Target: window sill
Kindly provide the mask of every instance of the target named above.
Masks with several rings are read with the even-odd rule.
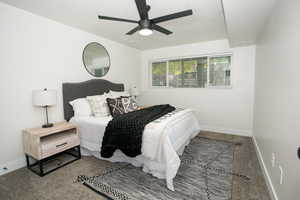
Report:
[[[202,88],[198,87],[177,87],[179,88],[174,87],[160,86],[162,87],[156,86],[150,86],[149,89],[154,90],[161,90],[159,89],[166,90],[177,90],[177,89],[181,90],[186,89],[184,90],[188,90],[192,89],[190,90],[207,89],[217,89],[228,90],[233,89],[233,86],[210,86]]]

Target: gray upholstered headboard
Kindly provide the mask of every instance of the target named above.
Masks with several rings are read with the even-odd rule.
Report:
[[[65,120],[69,121],[72,116],[73,118],[74,114],[73,109],[69,103],[71,101],[78,98],[83,98],[87,96],[100,95],[110,90],[117,91],[124,91],[124,85],[122,84],[118,84],[102,79],[94,79],[83,82],[75,83],[63,83],[62,88],[63,92],[63,96],[64,116]]]

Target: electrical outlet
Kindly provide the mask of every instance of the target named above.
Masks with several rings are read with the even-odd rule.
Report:
[[[1,168],[0,169],[0,174],[1,174],[8,170],[8,168],[7,167],[3,167]]]
[[[279,165],[278,168],[279,166],[280,174],[280,184],[283,184],[283,178],[284,174],[282,166]]]
[[[272,153],[272,156],[271,161],[272,167],[275,167],[275,162],[276,160],[275,153]]]

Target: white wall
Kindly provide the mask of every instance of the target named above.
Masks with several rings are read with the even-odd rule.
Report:
[[[203,129],[228,133],[244,135],[252,135],[252,129],[253,98],[254,88],[255,51],[255,46],[242,47],[230,49],[227,39],[226,40],[215,41],[191,44],[165,48],[143,51],[142,56],[142,72],[141,87],[142,94],[139,99],[142,104],[147,105],[165,103],[169,103],[177,106],[188,107],[195,109]],[[223,53],[226,52],[233,52],[232,79],[233,86],[232,89],[207,89],[203,88],[183,89],[154,89],[150,87],[149,72],[149,61],[154,60],[168,58],[172,58],[195,55],[204,55],[214,53]]]
[[[133,49],[112,41],[66,26],[50,20],[10,6],[0,3],[0,87],[1,95],[0,112],[1,110],[0,125],[1,129],[0,136],[0,167],[7,166],[12,168],[20,166],[24,164],[22,147],[21,134],[22,129],[34,126],[39,126],[44,123],[44,114],[40,108],[33,108],[31,100],[32,89],[50,88],[58,90],[58,105],[50,110],[50,117],[51,121],[59,121],[63,119],[63,110],[62,103],[61,86],[63,82],[79,81],[83,81],[94,78],[86,72],[82,62],[82,53],[83,49],[87,43],[96,41],[105,46],[111,57],[111,67],[108,73],[104,78],[115,82],[124,83],[127,88],[138,84],[139,80],[140,51]]]
[[[254,118],[254,134],[266,168],[277,194],[279,200],[295,200],[300,198],[300,192],[299,188],[300,180],[300,161],[297,157],[297,149],[300,145],[300,114],[299,110],[300,106],[300,68],[299,64],[300,54],[300,0],[290,0],[286,1],[277,1],[273,14],[265,28],[260,38],[257,46],[256,65],[256,84]],[[279,184],[280,175],[278,165],[283,166],[284,174],[283,185]],[[276,156],[275,168],[271,166],[271,155],[273,151]]]

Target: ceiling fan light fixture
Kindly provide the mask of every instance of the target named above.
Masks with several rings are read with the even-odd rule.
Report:
[[[149,20],[149,15],[148,13],[151,7],[147,4],[146,0],[135,0],[140,19],[141,20],[135,20],[120,18],[105,16],[99,15],[98,18],[102,20],[108,20],[124,22],[138,24],[137,26],[125,34],[127,35],[131,35],[137,32],[139,32],[139,34],[143,36],[147,36],[152,35],[153,31],[157,31],[166,35],[168,35],[172,34],[172,32],[163,27],[157,24],[159,23],[179,18],[189,16],[193,14],[193,12],[191,9],[162,16],[150,19]]]
[[[152,34],[154,32],[150,29],[148,28],[144,28],[140,30],[139,33],[140,35],[144,36],[148,36]]]

